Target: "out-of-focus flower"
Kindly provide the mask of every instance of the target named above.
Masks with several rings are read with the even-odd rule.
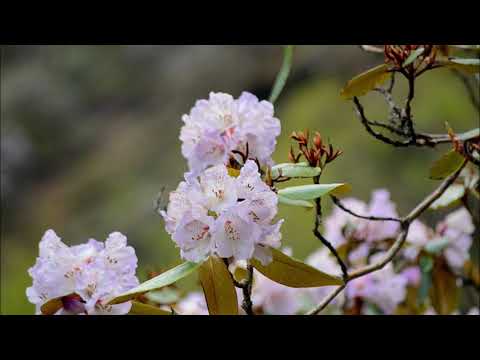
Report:
[[[436,230],[438,235],[448,240],[448,245],[443,252],[448,263],[452,268],[457,269],[462,268],[466,260],[469,260],[469,251],[472,241],[472,235],[475,229],[469,212],[464,208],[460,208],[460,209],[449,214],[442,222],[437,225]]]
[[[398,274],[394,272],[392,264],[390,262],[382,269],[359,278],[352,281],[347,285],[346,294],[349,300],[356,298],[360,298],[376,305],[386,314],[393,314],[398,305],[405,299],[408,280],[403,274]],[[372,258],[372,262],[376,261],[377,257],[385,255],[382,253],[377,253]]]
[[[183,115],[182,119],[185,125],[181,129],[180,139],[182,143],[182,154],[188,161],[190,170],[197,173],[213,165],[226,164],[234,149],[245,154],[248,146],[248,157],[257,158],[262,165],[272,165],[271,157],[276,144],[276,139],[280,132],[280,121],[274,117],[274,107],[269,101],[259,101],[257,97],[247,92],[243,92],[239,98],[235,99],[229,94],[211,92],[208,100],[199,100],[191,110],[189,115]]]
[[[407,246],[403,252],[404,256],[410,260],[414,260],[418,254],[429,242],[443,240],[447,241],[447,245],[443,248],[442,253],[445,257],[450,267],[454,269],[460,269],[469,258],[469,251],[472,241],[472,235],[474,228],[470,214],[465,208],[461,208],[447,215],[444,220],[437,224],[435,231],[430,229],[418,220],[415,221],[411,224],[407,238]]]
[[[410,225],[406,240],[407,243],[403,250],[403,254],[405,258],[409,260],[414,261],[429,239],[434,236],[433,230],[429,228],[420,221],[415,219]]]
[[[209,315],[208,310],[204,294],[200,292],[191,292],[175,306],[175,311],[182,315]]]
[[[271,261],[270,247],[279,248],[281,238],[280,227],[283,221],[271,224],[277,212],[278,197],[261,179],[257,165],[254,161],[248,160],[242,168],[237,178],[230,176],[225,165],[218,165],[208,168],[197,177],[189,173],[185,176],[185,182],[180,183],[176,191],[170,193],[170,202],[166,211],[161,211],[166,223],[166,229],[180,248],[182,257],[191,261],[198,262],[212,254],[225,258],[234,258],[234,260],[246,260],[255,257],[265,265]]]
[[[331,214],[325,221],[325,236],[336,248],[350,241],[362,242],[349,255],[350,262],[357,264],[361,263],[367,258],[373,243],[388,239],[396,236],[399,229],[399,223],[392,221],[372,221],[356,217],[336,207]],[[357,214],[369,216],[398,218],[395,204],[390,200],[390,196],[388,191],[384,189],[373,190],[371,201],[367,204],[355,198],[349,198],[341,201],[344,206]]]
[[[266,277],[259,272],[255,272],[251,298],[254,305],[254,310],[260,311],[265,314],[276,315],[292,315],[298,312],[301,307],[301,290],[289,287],[275,282]],[[291,255],[291,249],[287,248],[282,250],[286,255]]]
[[[323,272],[341,277],[342,273],[340,268],[335,258],[331,254],[327,247],[322,247],[307,257],[306,262],[308,264]],[[309,296],[314,303],[317,303],[324,299],[336,286],[323,286],[325,287],[309,288],[305,289],[306,294]],[[331,304],[335,306],[342,306],[345,300],[345,295],[342,291],[337,297],[335,297]]]
[[[33,285],[27,289],[27,296],[30,302],[36,305],[36,310],[39,315],[42,304],[52,299],[62,298],[63,308],[56,314],[125,314],[129,312],[131,306],[130,302],[114,305],[105,305],[111,298],[124,292],[138,285],[138,280],[135,275],[137,260],[134,249],[127,245],[127,238],[119,232],[111,233],[104,243],[91,239],[85,244],[69,247],[63,243],[53,230],[48,230],[44,235],[39,245],[40,253],[35,265],[28,271],[33,280]]]
[[[402,277],[403,275],[407,281],[407,284],[411,286],[415,287],[419,286],[421,279],[421,271],[419,267],[417,266],[412,266],[405,268],[401,273]]]

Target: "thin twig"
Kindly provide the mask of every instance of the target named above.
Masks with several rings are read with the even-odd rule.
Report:
[[[376,221],[393,221],[401,223],[402,221],[401,219],[397,218],[385,217],[367,216],[358,214],[347,208],[341,203],[339,199],[332,195],[331,194],[331,198],[335,205],[339,207],[339,208],[355,217],[367,220]]]

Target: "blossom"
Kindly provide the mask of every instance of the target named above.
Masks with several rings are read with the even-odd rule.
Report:
[[[166,230],[180,249],[182,257],[193,262],[199,262],[211,255],[217,255],[223,258],[233,258],[237,260],[247,260],[254,257],[265,264],[271,262],[271,253],[269,248],[279,248],[281,237],[280,228],[283,221],[281,220],[274,224],[272,222],[277,213],[278,196],[262,181],[256,162],[248,160],[242,168],[237,178],[230,176],[225,165],[216,165],[205,170],[198,176],[188,173],[175,191],[170,194],[170,201],[166,211],[161,212],[166,224]]]
[[[209,314],[204,294],[200,292],[194,292],[190,293],[176,305],[175,310],[181,315],[207,315]]]
[[[138,285],[138,280],[135,274],[137,259],[134,249],[127,245],[127,238],[119,232],[111,233],[104,243],[91,239],[85,244],[70,247],[63,243],[53,230],[47,230],[39,245],[39,256],[34,266],[28,270],[33,280],[33,285],[27,289],[27,296],[30,302],[36,305],[36,311],[39,315],[41,306],[51,299],[62,298],[63,307],[56,314],[124,314],[129,312],[131,306],[130,302],[114,305],[106,305],[110,299]]]
[[[451,213],[441,222],[436,227],[437,234],[448,240],[448,245],[443,252],[448,263],[452,268],[457,269],[462,268],[465,261],[469,259],[469,251],[472,241],[472,235],[475,229],[469,212],[465,208],[461,208],[456,211]]]
[[[210,166],[221,164],[226,164],[234,150],[246,153],[248,144],[248,153],[250,158],[257,158],[262,165],[269,165],[273,163],[271,157],[276,145],[276,138],[280,133],[280,121],[274,117],[274,107],[269,101],[259,101],[257,97],[247,92],[243,92],[239,98],[235,100],[230,94],[210,92],[208,100],[199,100],[191,110],[189,114],[185,114],[182,118],[184,125],[181,130],[180,139],[182,143],[182,154],[188,160],[189,169],[196,174]]]
[[[341,269],[336,260],[331,254],[329,249],[324,246],[307,257],[306,263],[323,272],[333,275],[341,277],[342,275]],[[322,287],[304,289],[313,302],[317,303],[323,300],[336,286],[324,286]],[[345,299],[344,293],[342,291],[338,296],[333,299],[332,304],[340,306],[344,303]]]
[[[398,274],[394,272],[392,263],[388,263],[383,269],[371,273],[357,279],[353,280],[347,285],[346,292],[347,297],[351,300],[355,298],[361,298],[377,306],[386,314],[392,314],[398,305],[405,300],[407,292],[408,278],[402,274]],[[385,255],[382,253],[378,253],[371,257],[374,263],[380,257]]]
[[[330,216],[325,219],[325,237],[337,248],[342,245],[346,244],[349,240],[360,242],[356,249],[349,254],[349,259],[353,264],[358,264],[366,260],[373,243],[388,239],[396,236],[400,227],[399,223],[395,221],[371,221],[354,216],[337,207],[336,207]],[[398,218],[395,204],[390,199],[390,195],[388,191],[384,189],[379,189],[372,192],[371,201],[367,204],[355,198],[347,198],[341,202],[348,209],[359,215],[370,216]]]
[[[434,230],[429,228],[418,220],[414,221],[411,225],[406,240],[408,245],[405,249],[403,253],[406,258],[410,260],[414,260],[418,254],[429,242],[445,240],[447,245],[441,251],[450,267],[454,269],[460,269],[469,258],[469,251],[472,241],[472,236],[474,229],[470,213],[464,208],[460,208],[446,216],[445,219],[438,223]]]
[[[356,217],[348,213],[337,207],[325,221],[326,237],[332,241],[337,246],[343,244],[350,238],[372,242],[383,240],[396,236],[399,227],[398,222],[388,221],[372,221]],[[394,203],[390,201],[390,196],[387,190],[380,189],[373,191],[371,200],[368,205],[360,200],[353,198],[346,199],[342,202],[345,207],[360,215],[368,216],[387,217],[397,218],[398,216]]]

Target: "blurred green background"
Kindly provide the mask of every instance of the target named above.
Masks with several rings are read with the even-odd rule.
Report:
[[[282,47],[276,46],[1,46],[1,314],[32,314],[35,308],[26,300],[25,289],[32,283],[26,271],[34,264],[38,251],[38,243],[45,231],[52,227],[68,245],[81,243],[92,237],[103,241],[111,231],[122,231],[136,249],[139,260],[139,277],[144,280],[148,271],[164,269],[180,263],[179,253],[165,231],[160,216],[154,211],[156,196],[164,185],[169,192],[176,187],[187,167],[180,151],[179,134],[182,114],[187,113],[197,99],[207,98],[210,91],[227,92],[236,97],[245,89],[263,99],[267,99],[282,59]],[[318,131],[345,152],[323,175],[322,182],[349,182],[353,187],[352,195],[367,201],[373,188],[387,187],[402,215],[438,184],[428,178],[428,165],[446,150],[445,145],[436,149],[397,149],[376,141],[367,134],[357,119],[351,103],[340,98],[339,93],[346,81],[360,72],[383,61],[382,55],[366,54],[356,46],[296,46],[292,74],[276,106],[276,114],[282,124],[282,133],[274,158],[278,162],[286,161],[290,142],[288,136],[292,131],[307,128]],[[479,116],[470,104],[461,82],[447,70],[438,69],[419,78],[413,106],[417,129],[426,132],[444,132],[445,120],[458,132],[478,126]],[[320,245],[312,234],[313,213],[302,209],[281,207],[279,214],[287,219],[283,227],[284,245],[292,247],[295,257],[303,258]],[[384,119],[388,110],[378,94],[370,94],[363,99],[369,118],[377,120]],[[192,276],[179,284],[186,291],[197,286],[196,277]],[[400,83],[396,95],[400,100],[405,94],[405,84]],[[423,220],[430,221],[438,214],[426,213]],[[324,201],[326,215],[330,208],[329,201]]]

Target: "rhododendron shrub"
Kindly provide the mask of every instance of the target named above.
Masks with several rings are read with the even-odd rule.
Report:
[[[111,233],[104,243],[91,239],[85,244],[70,247],[62,242],[52,230],[47,231],[40,242],[38,259],[29,272],[34,284],[27,289],[27,296],[38,314],[260,315],[329,314],[478,314],[478,303],[461,305],[460,298],[467,290],[479,291],[480,281],[479,259],[471,255],[478,245],[480,184],[478,170],[480,162],[480,132],[478,128],[459,134],[449,127],[441,134],[421,133],[416,130],[413,113],[416,80],[424,73],[441,67],[455,69],[465,79],[478,72],[479,64],[475,59],[450,56],[456,46],[416,45],[387,45],[383,47],[363,46],[364,51],[384,52],[379,65],[353,78],[339,93],[342,97],[353,102],[366,136],[400,149],[411,146],[419,148],[445,147],[447,151],[430,167],[430,179],[438,182],[436,188],[412,206],[409,212],[402,215],[394,202],[403,194],[389,194],[388,184],[372,191],[368,201],[348,193],[356,188],[342,182],[323,183],[323,174],[341,159],[342,151],[320,132],[296,131],[290,135],[292,145],[288,154],[280,154],[285,161],[275,165],[272,158],[281,129],[281,119],[276,117],[274,104],[287,80],[291,65],[293,46],[285,47],[284,62],[275,82],[269,101],[244,91],[238,98],[226,93],[210,92],[208,99],[198,100],[179,122],[181,149],[188,170],[168,197],[168,203],[159,212],[167,232],[178,249],[180,265],[154,275],[141,284],[136,277],[137,258],[126,237],[118,232]],[[306,209],[305,216],[312,216],[312,238],[317,244],[316,249],[303,260],[293,257],[294,249],[282,247],[282,229],[291,219],[278,217],[279,206],[290,206]],[[387,121],[371,121],[359,98],[372,91],[380,92],[390,109]],[[407,79],[409,90],[403,106],[398,105],[392,96],[395,75]],[[200,287],[189,293],[180,292],[175,283],[193,273],[197,273]],[[330,200],[334,206],[330,212],[324,211],[321,204]],[[304,185],[295,184],[295,179],[304,179]],[[473,50],[464,46],[462,52]]]

